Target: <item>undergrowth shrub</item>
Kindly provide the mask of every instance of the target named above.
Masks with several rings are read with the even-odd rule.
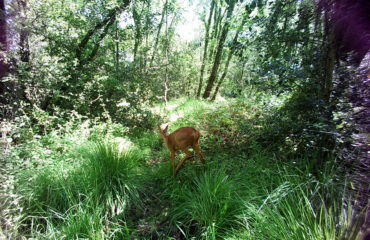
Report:
[[[336,239],[342,235],[344,227],[348,225],[348,222],[344,216],[350,212],[350,209],[346,212],[340,212],[347,207],[340,204],[328,205],[322,197],[307,185],[297,185],[286,182],[284,182],[268,195],[262,205],[256,205],[249,202],[245,202],[245,207],[239,220],[242,227],[237,234],[232,234],[225,239],[313,239],[317,240],[326,239]],[[312,201],[314,197],[319,201]]]
[[[342,237],[343,231],[348,223],[348,218],[350,211],[343,200],[344,192],[346,188],[345,179],[338,175],[333,166],[333,158],[331,166],[323,169],[319,176],[313,175],[310,168],[305,167],[305,162],[299,159],[295,159],[293,164],[286,162],[271,161],[257,156],[257,161],[251,164],[256,169],[245,168],[243,176],[249,179],[246,181],[239,181],[247,190],[243,197],[242,208],[237,220],[239,227],[235,227],[226,233],[220,236],[224,239],[335,239]]]
[[[271,108],[275,103],[265,106],[255,104],[253,100],[237,100],[209,103],[203,101],[179,99],[158,110],[170,123],[170,132],[181,126],[193,126],[202,132],[201,146],[206,158],[206,164],[192,164],[188,162],[175,178],[172,176],[168,150],[160,139],[155,128],[147,129],[131,128],[109,121],[102,123],[84,121],[79,125],[72,124],[63,130],[55,130],[43,136],[33,137],[31,141],[17,146],[14,150],[15,161],[25,165],[19,172],[18,189],[24,198],[23,224],[28,228],[29,236],[44,239],[128,239],[132,238],[145,239],[191,238],[202,239],[333,239],[341,234],[337,227],[347,224],[341,201],[343,195],[341,182],[346,182],[337,175],[335,160],[326,155],[325,164],[315,167],[325,156],[316,153],[313,144],[309,154],[292,154],[299,138],[286,136],[282,130],[288,127],[293,118],[273,120],[272,116],[279,110]],[[280,151],[272,151],[276,146]]]
[[[337,137],[334,124],[331,120],[331,113],[329,108],[325,106],[324,102],[319,98],[315,99],[312,92],[317,91],[313,85],[296,92],[279,107],[269,111],[261,121],[262,127],[255,139],[270,151],[278,152],[288,158],[293,159],[298,156],[308,156],[313,157],[312,152],[321,158],[318,164],[320,165],[326,161],[324,160],[334,153],[335,143]]]

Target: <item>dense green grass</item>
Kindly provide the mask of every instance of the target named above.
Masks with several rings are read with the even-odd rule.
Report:
[[[58,134],[54,132],[13,148],[14,161],[23,160],[27,166],[18,173],[17,190],[23,197],[23,234],[40,239],[129,239],[133,237],[139,239],[305,239],[336,239],[347,222],[349,209],[344,208],[342,201],[344,191],[343,179],[338,175],[333,158],[326,159],[327,165],[321,166],[318,173],[312,174],[312,155],[289,158],[282,153],[270,152],[258,143],[258,135],[264,127],[264,112],[269,110],[251,100],[247,102],[239,100],[210,103],[193,100],[179,99],[166,105],[151,109],[166,122],[170,122],[170,132],[181,126],[189,125],[198,128],[202,134],[201,146],[206,156],[206,165],[187,163],[175,179],[171,174],[169,155],[155,129],[144,130],[134,129],[130,131],[121,125],[112,123],[82,124]]]

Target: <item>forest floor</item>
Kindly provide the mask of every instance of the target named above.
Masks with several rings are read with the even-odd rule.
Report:
[[[328,158],[325,164],[319,168],[315,165],[318,157],[312,152],[297,155],[289,137],[274,138],[269,140],[268,135],[279,128],[268,120],[269,109],[275,109],[280,103],[269,100],[267,104],[241,100],[226,100],[212,103],[188,99],[180,99],[170,102],[167,106],[157,105],[149,110],[156,118],[149,129],[127,128],[124,123],[94,122],[85,118],[76,119],[43,135],[37,135],[35,129],[25,130],[21,133],[29,138],[13,147],[8,159],[1,159],[2,168],[0,196],[3,200],[1,218],[4,239],[12,232],[29,238],[42,239],[260,239],[334,239],[341,234],[341,227],[346,226],[348,217],[343,216],[342,195],[346,182],[337,172],[334,158]],[[176,177],[172,176],[168,150],[160,139],[156,123],[169,123],[169,133],[182,126],[193,126],[202,133],[201,148],[206,157],[206,164],[188,162]]]

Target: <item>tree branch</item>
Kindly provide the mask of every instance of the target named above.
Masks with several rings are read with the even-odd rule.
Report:
[[[93,35],[102,28],[106,25],[111,22],[112,18],[115,18],[116,14],[118,14],[129,5],[130,1],[131,0],[124,0],[123,4],[110,10],[107,16],[100,22],[95,25],[95,27],[89,30],[79,44],[76,49],[76,55],[77,59],[81,60],[83,50],[86,48],[87,44]]]

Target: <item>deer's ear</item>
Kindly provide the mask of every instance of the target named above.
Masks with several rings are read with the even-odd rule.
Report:
[[[164,129],[163,132],[167,132],[168,128],[168,124]]]

